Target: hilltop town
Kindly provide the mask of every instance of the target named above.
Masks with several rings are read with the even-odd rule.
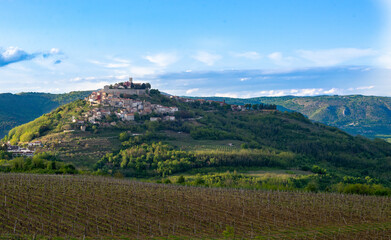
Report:
[[[99,124],[103,117],[114,115],[120,120],[125,121],[135,121],[135,114],[144,115],[155,113],[160,115],[164,118],[154,117],[150,117],[149,121],[156,121],[161,119],[171,121],[175,120],[174,113],[178,111],[178,108],[174,106],[169,107],[158,104],[153,104],[148,101],[138,99],[139,96],[147,95],[149,93],[151,86],[149,83],[133,83],[133,79],[129,77],[129,81],[115,84],[114,85],[106,86],[103,89],[93,93],[85,99],[93,108],[83,116],[83,120],[72,118],[72,122],[77,122],[81,123],[84,119],[93,124]]]
[[[146,100],[141,100],[137,97],[148,95],[152,91],[157,91],[155,90],[151,90],[151,85],[148,83],[134,83],[132,78],[129,78],[129,81],[106,86],[102,89],[93,93],[85,99],[94,108],[83,116],[83,119],[72,118],[72,122],[80,122],[87,121],[93,124],[100,124],[100,120],[104,117],[114,114],[119,119],[123,121],[135,121],[135,114],[142,115],[146,115],[154,113],[160,117],[152,116],[148,119],[151,121],[156,121],[160,120],[167,121],[175,121],[175,112],[179,111],[178,107],[172,106],[163,106],[159,104],[153,104]],[[170,96],[171,99],[174,99],[180,102],[191,103],[196,102],[200,104],[215,104],[221,106],[227,106],[226,102],[222,102],[210,100],[186,98],[175,96]],[[241,105],[230,105],[227,107],[233,111],[244,111],[249,110],[249,106]]]
[[[132,77],[127,81],[105,86],[103,89],[93,92],[82,101],[81,105],[75,105],[66,111],[74,111],[68,115],[61,115],[58,111],[53,113],[56,119],[63,118],[61,128],[54,129],[54,131],[67,133],[67,132],[96,130],[98,128],[110,128],[119,125],[123,127],[127,124],[141,120],[143,121],[148,120],[152,122],[161,121],[166,122],[179,120],[182,121],[192,121],[201,119],[204,117],[186,114],[185,108],[190,107],[202,110],[207,112],[224,111],[231,111],[236,112],[257,110],[266,111],[275,111],[275,105],[260,104],[230,105],[220,101],[181,97],[177,96],[168,96],[160,94],[159,90],[151,89],[151,84],[147,83],[134,83]],[[18,141],[18,144],[26,147],[24,148],[10,144],[17,141],[8,139],[7,146],[7,150],[15,156],[33,156],[35,151],[44,145],[41,141],[31,141],[42,135],[40,134],[50,128],[46,126],[38,129],[36,133],[30,133],[31,139]],[[184,106],[184,109],[179,109],[180,106]]]
[[[93,124],[104,124],[100,121],[106,117],[114,114],[121,121],[135,121],[135,115],[149,115],[153,113],[159,116],[150,116],[149,121],[156,121],[160,120],[165,121],[172,121],[176,120],[174,113],[180,110],[175,106],[163,106],[159,104],[154,104],[146,100],[141,100],[138,98],[149,94],[151,90],[151,85],[148,83],[134,83],[132,78],[129,78],[129,81],[108,85],[102,89],[93,93],[85,99],[93,108],[82,116],[82,118],[73,117],[71,122],[83,124],[85,120]],[[170,98],[182,102],[190,103],[195,102],[202,104],[210,104],[214,103],[221,106],[228,105],[224,102],[220,102],[209,100],[184,98],[176,96],[170,96]],[[236,111],[246,110],[245,106],[235,105],[230,105],[231,110]],[[85,129],[82,125],[80,129]]]

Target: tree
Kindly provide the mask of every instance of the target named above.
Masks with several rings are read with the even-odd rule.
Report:
[[[7,145],[3,143],[4,144],[0,144],[0,151],[7,151]]]
[[[122,142],[129,140],[130,136],[127,132],[123,132],[119,134],[119,140]]]
[[[48,162],[47,163],[47,169],[50,170],[56,170],[56,162],[54,161],[50,161]]]
[[[326,174],[326,169],[324,169],[316,165],[314,165],[311,170],[313,173],[320,174]]]
[[[241,149],[248,149],[249,147],[247,143],[243,143],[242,145],[241,143]]]
[[[151,89],[149,92],[150,95],[160,95],[160,91],[157,89]]]
[[[7,152],[8,151],[0,150],[0,160],[3,159],[8,160],[12,158],[12,154]]]
[[[176,183],[181,184],[183,184],[185,181],[185,179],[183,175],[179,176],[179,177],[176,182]]]
[[[18,158],[14,158],[11,162],[11,169],[14,170],[24,170],[25,166],[25,162],[23,157],[16,157]]]

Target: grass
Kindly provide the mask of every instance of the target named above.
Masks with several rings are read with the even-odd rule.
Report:
[[[291,169],[293,170],[276,169],[273,169],[269,170],[259,170],[244,172],[245,175],[261,177],[265,177],[267,176],[279,178],[288,178],[296,176],[314,174],[311,172],[306,171]]]
[[[194,169],[185,172],[172,175],[173,176],[180,176],[178,175],[190,176],[200,174],[212,174],[216,173],[235,172],[246,175],[251,176],[264,176],[266,175],[275,177],[282,176],[295,177],[293,176],[308,175],[313,173],[311,172],[294,169],[285,169],[265,167],[236,167],[230,166],[228,167],[209,167]]]

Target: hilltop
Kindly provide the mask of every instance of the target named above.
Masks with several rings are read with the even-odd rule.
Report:
[[[64,94],[35,93],[24,93],[16,94],[6,93],[0,94],[0,138],[4,137],[8,132],[8,131],[14,127],[31,121],[43,114],[47,113],[61,105],[75,101],[75,100],[84,98],[90,94],[90,91],[83,91],[79,92],[72,92]]]
[[[295,190],[304,189],[311,191],[353,191],[371,194],[387,195],[391,192],[382,186],[391,186],[391,145],[380,139],[372,140],[360,136],[354,137],[336,128],[313,122],[298,112],[283,112],[276,110],[276,105],[266,103],[253,105],[231,105],[226,102],[200,100],[164,95],[154,89],[149,89],[146,84],[141,92],[134,94],[130,82],[125,82],[93,93],[84,99],[67,104],[52,111],[31,122],[12,129],[4,140],[14,144],[24,145],[32,141],[41,141],[43,146],[37,148],[37,152],[44,151],[54,153],[59,160],[76,165],[78,169],[97,174],[162,179],[158,181],[182,181],[192,185],[229,186],[257,188]],[[285,175],[264,179],[262,173],[266,169],[281,169]],[[239,171],[241,175],[220,174],[228,170]],[[180,174],[187,175],[181,180],[177,180]],[[351,184],[355,189],[348,188]]]
[[[387,97],[352,95],[346,96],[325,96],[303,97],[288,96],[280,97],[261,97],[244,99],[236,98],[210,97],[202,98],[220,101],[224,101],[230,104],[256,104],[261,103],[274,104],[278,105],[278,109],[285,111],[296,111],[302,113],[310,119],[328,125],[337,127],[354,135],[362,135],[371,138],[379,137],[391,140],[391,98]]]

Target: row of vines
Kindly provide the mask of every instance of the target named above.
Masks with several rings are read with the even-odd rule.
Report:
[[[31,175],[25,174],[0,174],[0,236],[31,236],[37,238],[44,236],[69,238],[68,237],[92,239],[101,238],[119,238],[138,239],[165,238],[172,236],[184,238],[254,238],[258,237],[268,239],[370,239],[391,235],[391,202],[389,197],[380,197],[353,195],[345,195],[333,193],[314,193],[258,191],[234,189],[190,187],[147,183],[112,178],[79,176]]]

